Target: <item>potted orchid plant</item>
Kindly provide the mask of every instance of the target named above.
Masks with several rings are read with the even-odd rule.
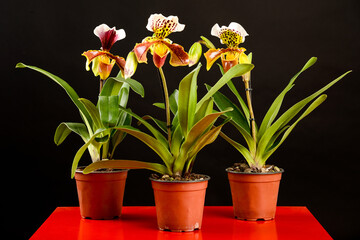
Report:
[[[129,54],[127,63],[124,58],[111,54],[110,50],[114,43],[119,40],[125,38],[125,31],[122,29],[109,28],[106,24],[102,24],[94,29],[94,34],[100,38],[102,46],[100,50],[90,50],[83,53],[87,60],[86,69],[90,70],[89,66],[92,62],[92,72],[100,78],[100,88],[98,100],[96,105],[84,98],[80,98],[74,89],[65,81],[51,73],[37,67],[26,65],[22,63],[17,64],[16,68],[28,68],[41,73],[48,77],[63,88],[79,110],[83,123],[64,122],[60,124],[56,130],[54,138],[55,143],[59,145],[64,141],[71,132],[73,132],[80,136],[85,143],[77,152],[73,160],[71,172],[71,177],[76,179],[81,213],[82,217],[94,219],[109,219],[121,216],[121,211],[126,178],[127,174],[127,170],[122,170],[100,171],[85,176],[82,172],[82,168],[78,168],[78,164],[85,151],[88,150],[91,157],[92,162],[98,162],[104,159],[112,159],[114,155],[115,150],[123,140],[126,134],[115,127],[131,124],[132,117],[119,107],[126,107],[128,101],[130,88],[137,93],[144,97],[144,90],[141,84],[135,80],[129,78],[129,72],[127,80],[123,77],[125,74],[124,70],[126,66],[130,72],[134,72],[135,65],[132,64],[131,58],[132,54]],[[121,69],[117,77],[109,77],[112,70],[115,64]]]
[[[213,95],[213,99],[220,112],[230,107],[234,110],[223,114],[223,116],[231,118],[230,122],[244,139],[247,146],[242,145],[221,132],[221,136],[236,149],[237,149],[245,160],[245,163],[238,163],[227,169],[232,195],[235,217],[244,220],[256,220],[260,219],[269,220],[274,218],[275,214],[279,184],[283,170],[273,165],[267,165],[266,162],[269,158],[281,145],[300,121],[325,101],[327,96],[323,93],[351,71],[347,72],[334,80],[316,92],[295,104],[277,118],[280,109],[285,96],[294,86],[295,81],[299,75],[314,64],[317,60],[314,56],[304,66],[290,81],[283,91],[279,94],[270,107],[262,121],[259,128],[256,124],[251,96],[251,81],[250,72],[241,75],[245,87],[246,103],[232,81],[228,81],[227,85],[238,101],[238,105],[218,91]],[[252,54],[246,55],[244,48],[238,46],[243,43],[248,35],[244,28],[238,23],[233,22],[228,26],[214,25],[210,34],[220,38],[220,43],[225,44],[228,48],[216,49],[210,41],[203,37],[203,41],[210,49],[204,54],[207,61],[207,69],[209,70],[217,59],[221,58],[220,70],[225,75],[239,64],[252,63]],[[300,113],[307,105],[307,109]],[[211,86],[206,87],[211,91]]]
[[[165,17],[160,14],[152,14],[148,20],[147,29],[154,32],[153,36],[146,37],[143,41],[135,46],[133,51],[139,63],[147,63],[147,52],[152,53],[154,66],[158,69],[164,94],[165,103],[155,103],[156,106],[165,110],[166,121],[162,121],[150,116],[141,117],[128,109],[121,107],[123,111],[134,118],[152,134],[149,134],[131,126],[116,127],[116,129],[133,136],[149,146],[159,157],[163,163],[159,163],[131,160],[111,160],[94,162],[84,169],[84,173],[89,173],[95,170],[104,168],[149,169],[157,173],[150,177],[154,191],[158,225],[160,230],[181,231],[192,231],[201,227],[205,193],[209,177],[201,174],[193,174],[192,171],[196,157],[200,150],[215,140],[219,134],[226,120],[215,127],[215,123],[218,118],[231,110],[230,108],[214,113],[212,95],[232,78],[238,75],[244,75],[254,67],[250,64],[239,64],[227,72],[212,88],[207,94],[198,101],[197,94],[197,79],[201,65],[200,64],[180,81],[179,87],[169,96],[166,80],[163,67],[169,54],[170,56],[169,64],[176,67],[196,64],[201,55],[201,47],[198,42],[192,46],[188,54],[182,46],[172,42],[167,36],[173,32],[181,32],[186,25],[179,23],[178,17],[174,16]],[[154,127],[149,121],[154,122]]]

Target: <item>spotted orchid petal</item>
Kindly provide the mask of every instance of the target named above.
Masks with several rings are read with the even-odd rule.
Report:
[[[159,39],[163,39],[173,32],[181,32],[185,28],[185,24],[180,24],[177,16],[171,16],[165,17],[161,14],[153,14],[149,17],[148,22],[146,28],[150,31],[154,32],[155,36]]]
[[[115,30],[117,29],[115,27],[111,28],[107,25],[105,24],[101,24],[94,29],[94,34],[98,37],[100,38],[102,45],[102,50],[105,51],[110,51],[111,48],[115,42],[119,40],[124,39],[126,35],[124,29]]]
[[[244,42],[245,41],[245,37],[249,35],[248,34],[243,27],[239,24],[235,22],[231,22],[227,28],[227,26],[223,26],[221,27],[217,24],[214,25],[211,30],[211,35],[215,36],[220,38],[220,42],[227,45],[228,47],[232,48],[236,48],[239,44]]]
[[[225,58],[221,60],[223,60],[223,63],[227,61],[235,61],[233,60],[239,61],[235,59],[239,57],[240,57],[241,53],[242,53],[247,49],[243,48],[239,48],[233,49],[228,48],[226,49],[209,49],[204,55],[206,59],[207,63],[207,70],[209,70],[215,62],[215,61],[221,57],[223,58],[223,57],[225,54],[232,55],[232,57],[231,59],[227,59]]]

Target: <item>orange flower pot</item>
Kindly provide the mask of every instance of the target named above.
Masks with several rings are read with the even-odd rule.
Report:
[[[121,216],[121,212],[123,203],[123,199],[127,174],[127,170],[98,171],[88,174],[83,174],[81,170],[77,170],[75,174],[81,216],[84,218],[101,220],[102,219],[113,219]]]
[[[210,177],[206,176],[204,180],[194,181],[163,181],[150,178],[154,192],[158,227],[161,230],[167,230],[175,232],[186,232],[201,229],[206,190]]]
[[[276,207],[280,182],[283,170],[281,172],[271,173],[243,173],[227,170],[231,191],[235,218],[243,220],[255,221],[258,220],[270,220],[275,218]]]

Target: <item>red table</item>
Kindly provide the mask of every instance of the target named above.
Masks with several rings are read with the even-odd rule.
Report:
[[[58,207],[35,233],[30,239],[35,240],[39,239],[54,240],[59,239],[63,240],[67,239],[90,240],[97,239],[101,240],[112,239],[143,239],[150,240],[154,239],[161,240],[185,240],[189,239],[193,240],[254,239],[259,240],[264,239],[268,240],[275,239],[289,239],[294,240],[299,239],[304,240],[315,239],[319,240],[332,239],[306,207],[278,207],[275,220],[269,221],[262,221],[252,222],[237,220],[233,218],[233,211],[232,207],[206,206],[204,211],[203,224],[202,229],[197,231],[186,233],[176,233],[157,230],[156,215],[155,207],[123,207],[123,214],[120,219],[112,220],[97,220],[81,219],[78,207]]]

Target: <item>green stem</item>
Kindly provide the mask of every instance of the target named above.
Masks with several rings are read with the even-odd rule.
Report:
[[[251,128],[252,132],[252,136],[256,145],[257,142],[256,135],[256,130],[255,119],[252,104],[251,95],[250,90],[251,92],[250,84],[250,80],[243,78],[245,84],[246,96],[249,110],[250,116]]]
[[[169,149],[171,145],[171,123],[170,110],[169,95],[166,82],[165,76],[163,71],[161,67],[160,66],[159,70],[162,82],[162,87],[163,87],[165,103],[166,115],[166,120],[168,133],[168,137]]]
[[[101,93],[104,83],[104,80],[100,79],[100,82],[99,93]]]

